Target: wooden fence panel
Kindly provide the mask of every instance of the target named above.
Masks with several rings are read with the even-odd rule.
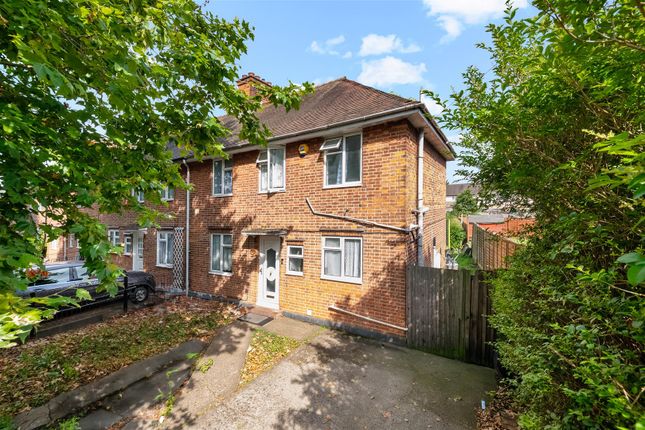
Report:
[[[487,318],[491,311],[491,307],[488,284],[485,280],[484,272],[479,271],[472,274],[465,270],[455,270],[439,269],[428,267],[408,266],[407,275],[408,345],[429,351],[444,356],[492,367],[494,353],[492,345],[495,333],[488,323]]]

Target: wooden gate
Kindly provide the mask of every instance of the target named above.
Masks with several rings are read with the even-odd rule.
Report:
[[[408,326],[407,342],[409,346],[422,349],[443,356],[490,367],[494,367],[494,349],[491,343],[494,339],[494,331],[488,323],[487,317],[491,312],[491,303],[488,284],[485,280],[485,272],[479,271],[471,274],[468,270],[453,270],[414,266],[407,266],[407,304]]]

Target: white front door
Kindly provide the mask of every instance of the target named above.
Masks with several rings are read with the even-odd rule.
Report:
[[[280,238],[276,236],[262,236],[260,238],[259,281],[258,296],[257,305],[277,309],[279,308],[279,290],[280,268]]]
[[[133,271],[143,271],[143,234],[140,232],[133,232],[132,236],[133,244],[132,255],[132,259],[133,263],[132,268]]]

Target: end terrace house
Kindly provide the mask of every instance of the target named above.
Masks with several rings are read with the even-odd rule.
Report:
[[[173,219],[161,221],[159,228],[139,228],[130,214],[101,215],[111,241],[124,247],[124,255],[116,258],[124,268],[150,271],[160,279],[171,279],[172,288],[203,297],[229,299],[282,311],[287,315],[370,334],[404,337],[406,324],[406,264],[442,266],[445,249],[445,223],[446,161],[454,159],[454,151],[422,103],[391,94],[342,78],[317,86],[315,93],[304,97],[299,110],[289,111],[268,105],[257,115],[272,132],[268,148],[254,146],[235,138],[239,123],[227,115],[218,119],[234,133],[224,145],[228,158],[200,160],[181,158],[178,149],[170,147],[193,191],[167,190],[164,196]],[[238,80],[239,88],[246,93],[269,83],[251,73]]]

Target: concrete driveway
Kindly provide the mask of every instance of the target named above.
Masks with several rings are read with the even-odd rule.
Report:
[[[192,422],[184,422],[185,427],[204,429],[381,429],[385,428],[434,429],[466,429],[475,427],[474,409],[479,407],[487,392],[494,388],[494,374],[492,370],[443,358],[417,351],[387,346],[331,331],[327,331],[235,394]]]

